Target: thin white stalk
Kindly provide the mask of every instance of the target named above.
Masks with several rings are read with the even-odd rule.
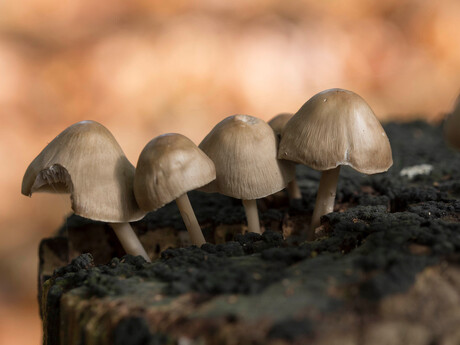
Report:
[[[151,262],[151,260],[148,256],[145,250],[134,231],[129,223],[109,223],[111,227],[112,227],[122,246],[126,252],[128,254],[136,256],[141,255],[147,262]]]
[[[295,177],[293,180],[288,183],[287,188],[289,197],[291,200],[296,199],[302,199],[302,197],[300,189],[298,185],[297,180]]]
[[[206,242],[201,229],[191,205],[188,197],[186,193],[176,199],[176,203],[178,207],[182,217],[185,225],[189,233],[191,240],[192,244],[200,246]]]
[[[314,210],[310,227],[307,236],[307,240],[314,240],[315,230],[320,224],[320,217],[333,211],[336,194],[338,179],[340,171],[340,166],[336,167],[336,168],[324,171],[322,173],[319,186]]]
[[[260,234],[261,233],[259,219],[257,205],[257,203],[255,199],[251,200],[242,200],[246,215],[248,224],[248,231]]]

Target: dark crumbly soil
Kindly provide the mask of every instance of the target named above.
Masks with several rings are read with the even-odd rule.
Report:
[[[423,344],[460,343],[460,193],[460,154],[444,146],[441,128],[417,122],[408,124],[390,124],[385,127],[393,149],[394,165],[387,173],[367,176],[342,167],[337,194],[336,212],[323,217],[316,242],[304,242],[313,207],[320,174],[304,166],[297,166],[297,174],[303,197],[301,202],[289,202],[283,193],[261,200],[259,206],[264,235],[238,233],[245,230],[245,217],[240,201],[214,194],[190,193],[190,198],[209,243],[199,248],[193,246],[164,250],[168,245],[184,245],[185,229],[175,204],[170,204],[134,224],[151,255],[161,252],[161,258],[149,264],[139,257],[108,258],[121,250],[104,224],[88,222],[72,216],[66,227],[76,239],[90,226],[108,238],[109,249],[92,248],[92,254],[79,255],[68,265],[57,269],[49,280],[42,284],[41,301],[45,344],[166,344],[188,339],[194,344],[311,344]],[[417,176],[411,180],[399,174],[402,168],[428,163],[434,167],[430,174]],[[77,253],[84,251],[75,244],[68,244]],[[167,230],[171,237],[166,242],[163,235]],[[41,250],[42,262],[47,260]]]

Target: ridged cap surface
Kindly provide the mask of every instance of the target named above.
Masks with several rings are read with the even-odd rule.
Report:
[[[201,189],[208,192],[216,192],[236,198],[243,199],[255,199],[265,197],[281,190],[294,178],[294,165],[289,162],[277,159],[277,152],[278,142],[277,137],[271,127],[261,119],[246,115],[233,115],[219,122],[204,139],[199,146],[214,162],[216,169],[216,180]]]
[[[387,171],[393,163],[391,147],[387,135],[369,105],[358,95],[350,91],[339,89],[330,89],[317,94],[305,103],[284,127],[280,144],[278,157],[306,165],[320,171],[332,169],[340,165],[349,165],[361,173],[372,174]]]
[[[134,167],[127,159],[113,135],[102,125],[93,121],[82,121],[67,128],[48,144],[32,162],[26,170],[22,184],[22,194],[29,196],[36,192],[70,193],[72,209],[78,215],[95,220],[114,223],[121,222],[135,221],[143,217],[144,213],[138,208],[133,191]]]
[[[216,173],[213,161],[189,139],[181,134],[170,133],[159,136],[151,140],[142,151],[138,160],[134,182],[134,189],[136,198],[139,205],[143,210],[149,211],[153,211],[174,200],[187,192],[203,186],[207,184],[216,178]]]

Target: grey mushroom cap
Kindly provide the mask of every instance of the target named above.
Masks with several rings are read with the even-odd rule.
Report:
[[[387,135],[369,105],[358,94],[342,89],[330,89],[317,94],[307,101],[287,123],[284,128],[278,154],[279,158],[306,165],[314,169],[322,171],[335,168],[340,165],[347,165],[362,173],[371,174],[387,171],[393,164],[391,147]]]
[[[283,130],[287,122],[291,119],[294,114],[288,113],[281,113],[272,118],[268,123],[275,133],[277,135],[280,137]]]
[[[139,209],[134,196],[133,183],[135,168],[128,160],[113,135],[102,125],[93,121],[82,121],[68,127],[49,143],[31,163],[27,169],[23,178],[21,192],[28,197],[37,192],[70,193],[71,206],[75,214],[94,220],[115,223],[127,222],[141,219],[146,214]]]
[[[141,153],[138,160],[134,182],[134,186],[135,196],[139,205],[143,210],[150,211],[155,210],[176,199],[187,192],[203,186],[207,184],[216,178],[216,173],[214,164],[210,158],[189,139],[181,134],[169,133],[157,137],[151,140],[145,147]]]
[[[295,166],[290,162],[277,159],[278,139],[271,127],[263,120],[247,115],[234,115],[226,118],[216,125],[198,146],[214,161],[216,169],[216,179],[200,189],[207,192],[216,192],[236,198],[249,200],[265,197],[281,190],[294,178]]]

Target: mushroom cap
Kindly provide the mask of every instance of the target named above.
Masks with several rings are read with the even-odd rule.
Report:
[[[456,101],[454,108],[447,118],[444,126],[444,130],[445,138],[448,144],[455,149],[460,150],[460,95]]]
[[[189,139],[181,134],[171,133],[164,134],[153,139],[147,144],[141,153],[138,160],[134,181],[134,189],[136,200],[142,209],[148,211],[153,211],[176,199],[187,192],[203,186],[207,184],[216,178],[216,173],[213,161]]]
[[[133,191],[134,167],[128,160],[113,135],[102,125],[93,121],[84,121],[71,125],[50,142],[32,162],[26,170],[22,183],[22,194],[29,196],[36,192],[70,193],[72,210],[78,215],[95,220],[115,223],[133,221],[140,219],[146,214],[138,208]]]
[[[393,163],[391,147],[387,135],[368,104],[358,95],[350,91],[339,89],[331,89],[318,93],[305,103],[286,125],[282,133],[278,157],[306,165],[321,171],[335,168],[340,165],[348,165],[361,173],[372,174],[387,171]]]
[[[289,113],[281,113],[272,118],[268,123],[275,133],[276,135],[280,137],[283,129],[287,122],[292,118],[293,114]]]
[[[261,198],[274,193],[282,189],[294,178],[295,166],[290,162],[277,159],[278,139],[271,127],[264,121],[248,115],[234,115],[226,118],[216,125],[198,146],[214,161],[216,169],[216,179],[201,189],[207,192],[218,192],[222,194],[241,199],[254,199]]]

